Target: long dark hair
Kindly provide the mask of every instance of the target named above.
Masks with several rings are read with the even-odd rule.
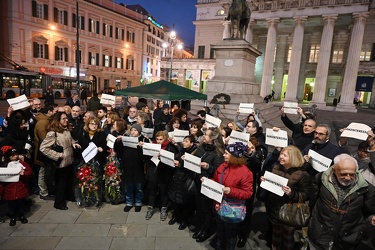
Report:
[[[64,113],[68,118],[68,115],[64,112],[56,112],[52,117],[51,121],[47,127],[47,132],[52,131],[60,133],[63,133],[67,128],[70,132],[72,130],[71,127],[70,123],[68,123],[66,128],[62,126],[60,122],[61,118],[61,117]]]

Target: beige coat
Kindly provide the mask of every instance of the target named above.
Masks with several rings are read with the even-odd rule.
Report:
[[[75,142],[71,136],[71,135],[70,131],[66,130],[62,133],[56,133],[57,137],[57,139],[56,137],[55,136],[55,132],[53,131],[48,132],[40,147],[40,151],[42,152],[48,157],[54,160],[58,160],[60,153],[57,152],[51,149],[54,144],[56,138],[56,142],[56,143],[64,148],[63,157],[58,167],[61,168],[68,166],[72,164],[74,159],[73,153],[73,149],[72,144]]]

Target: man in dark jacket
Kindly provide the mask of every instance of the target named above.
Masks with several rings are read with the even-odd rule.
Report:
[[[308,231],[309,245],[311,250],[320,249],[355,249],[362,237],[362,229],[364,221],[370,226],[374,235],[375,231],[375,200],[374,198],[375,190],[373,186],[368,184],[361,174],[358,171],[358,165],[355,159],[349,155],[345,154],[341,154],[335,158],[333,167],[315,177],[315,186],[314,184],[316,197],[311,197],[310,204],[316,200],[315,204],[309,224]]]
[[[98,110],[99,109],[101,105],[100,103],[100,99],[98,97],[98,93],[96,92],[94,92],[93,97],[88,101],[87,108],[86,110],[89,111],[94,111],[94,112]]]
[[[169,104],[164,104],[162,108],[162,113],[159,117],[155,117],[154,124],[154,134],[155,134],[159,131],[165,130],[166,124],[168,124],[172,116],[170,115],[169,110]]]
[[[343,153],[342,149],[335,145],[329,142],[330,135],[331,131],[331,128],[326,124],[319,124],[316,128],[314,134],[314,138],[313,142],[306,146],[302,153],[305,159],[305,160],[309,161],[311,157],[307,155],[310,149],[314,151],[323,156],[333,160],[336,156],[342,153]],[[310,169],[310,175],[314,177],[317,173],[317,171],[313,169]]]

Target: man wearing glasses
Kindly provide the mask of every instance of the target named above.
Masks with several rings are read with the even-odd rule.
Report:
[[[316,128],[314,134],[314,140],[310,144],[306,146],[302,152],[303,155],[306,161],[310,161],[310,155],[309,157],[308,153],[310,149],[314,151],[323,156],[333,160],[335,157],[343,152],[341,148],[329,142],[330,135],[331,133],[331,129],[328,124],[319,124]],[[317,171],[311,168],[310,175],[314,177],[317,173]]]
[[[137,123],[137,108],[135,106],[131,106],[129,109],[129,113],[125,120],[127,124],[131,126],[136,123]]]
[[[367,239],[363,237],[363,226],[369,228],[372,235],[375,233],[375,201],[374,197],[375,193],[374,186],[368,184],[364,178],[358,171],[358,163],[353,157],[347,154],[341,154],[334,158],[334,166],[323,172],[317,175],[313,185],[314,197],[310,197],[310,206],[315,201],[308,229],[308,236],[309,246],[311,250],[320,249],[375,249],[367,245]]]

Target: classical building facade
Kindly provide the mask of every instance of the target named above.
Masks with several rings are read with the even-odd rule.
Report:
[[[257,60],[255,68],[255,79],[261,85],[260,96],[265,96],[275,90],[275,99],[294,101],[306,101],[316,104],[321,107],[338,102],[336,110],[355,110],[353,99],[366,105],[374,102],[372,93],[375,70],[375,1],[365,0],[282,0],[278,1],[248,0],[251,11],[251,18],[247,31],[246,40],[252,44],[263,53]],[[230,22],[225,20],[231,0],[198,0],[196,19],[194,23],[196,27],[194,55],[196,59],[200,59],[202,65],[215,58],[215,53],[211,46],[226,38],[230,38],[229,29]]]

